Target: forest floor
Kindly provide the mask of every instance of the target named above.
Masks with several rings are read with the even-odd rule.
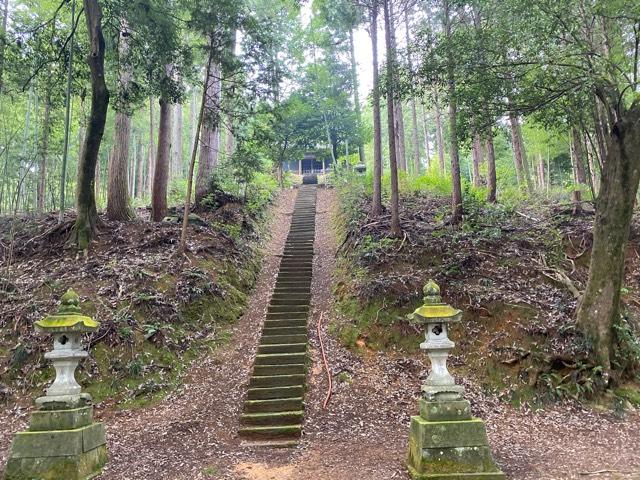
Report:
[[[242,446],[237,436],[238,422],[264,315],[275,279],[295,197],[296,190],[284,191],[272,209],[272,238],[264,248],[263,265],[245,315],[232,328],[230,342],[197,359],[183,377],[182,386],[155,405],[133,410],[119,410],[110,405],[98,410],[97,415],[107,425],[110,459],[101,480],[197,480],[201,479],[236,480],[299,480],[408,479],[404,466],[410,416],[416,413],[420,382],[428,363],[422,355],[345,348],[325,330],[332,321],[333,288],[337,246],[332,220],[337,201],[334,190],[319,188],[314,267],[312,313],[310,320],[312,359],[303,440],[296,449],[270,450]],[[579,479],[640,479],[640,415],[632,410],[622,417],[572,402],[552,405],[537,411],[514,407],[493,395],[486,394],[470,377],[464,382],[475,413],[486,420],[494,457],[511,480]],[[27,425],[24,410],[0,410],[0,464],[7,457],[10,435]],[[320,318],[327,355],[334,380],[334,391],[327,408],[322,408],[328,384],[320,357],[316,327]]]

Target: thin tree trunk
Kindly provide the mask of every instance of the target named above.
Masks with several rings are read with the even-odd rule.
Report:
[[[472,180],[474,187],[479,188],[482,184],[480,172],[480,165],[483,161],[482,156],[482,146],[480,137],[478,133],[473,133],[472,150]]]
[[[378,33],[377,35],[379,6],[378,0],[373,0],[371,11],[371,21],[370,32],[372,44],[373,60],[373,96],[372,100],[373,106],[374,140],[374,162],[373,185],[372,214],[375,216],[382,214],[382,140],[381,121],[380,98],[379,65],[378,67]]]
[[[198,170],[196,178],[195,197],[195,204],[199,205],[208,192],[213,171],[217,163],[218,159],[220,143],[219,119],[220,115],[221,87],[221,79],[220,66],[213,62],[209,68],[208,83],[205,90],[206,99],[203,122],[200,134],[200,149]]]
[[[431,167],[430,150],[430,146],[427,121],[426,112],[424,107],[424,103],[421,102],[421,112],[423,128],[424,143],[425,149],[426,161],[426,165],[427,169]]]
[[[194,146],[197,142],[196,131],[197,127],[196,122],[198,121],[197,116],[197,106],[196,89],[194,88],[191,95],[190,108],[190,115],[189,126],[190,130],[189,135],[189,140],[190,152],[193,151]]]
[[[435,114],[436,134],[436,138],[439,162],[440,172],[443,176],[446,172],[445,159],[444,138],[443,133],[442,118],[442,114],[439,101],[438,94],[437,90],[434,90],[434,102]]]
[[[393,102],[396,140],[395,140],[397,152],[397,165],[398,169],[406,172],[407,168],[404,116],[402,100],[394,95]],[[394,55],[394,61],[397,61],[397,42],[395,28],[395,19],[396,17],[393,9],[394,5],[392,0],[388,2],[390,18],[390,29],[391,39]]]
[[[160,113],[158,135],[158,148],[153,184],[151,208],[151,219],[157,222],[162,221],[167,212],[167,188],[169,172],[171,137],[171,120],[172,106],[169,101],[161,97],[160,102]]]
[[[147,194],[151,195],[153,184],[155,165],[155,142],[154,137],[155,133],[154,116],[154,105],[155,103],[152,95],[149,99],[149,137],[148,154],[147,177],[146,182],[147,190]]]
[[[487,161],[487,202],[494,203],[497,201],[496,196],[497,185],[496,176],[495,154],[493,138],[493,128],[488,128],[485,143],[486,143]]]
[[[353,28],[349,28],[349,39],[352,80],[354,103],[356,118],[358,145],[359,161],[362,165],[366,162],[364,147],[364,143],[362,137],[362,119],[359,92],[359,86],[357,70],[357,65],[355,53]]]
[[[514,112],[509,114],[512,137],[512,144],[514,152],[514,159],[516,167],[516,171],[520,185],[524,185],[529,194],[533,194],[533,186],[529,170],[528,160],[527,159],[519,121]]]
[[[105,82],[104,67],[105,41],[102,32],[102,12],[98,0],[83,0],[84,9],[88,32],[90,53],[87,59],[91,74],[92,96],[91,111],[82,154],[77,182],[77,216],[71,239],[81,250],[86,250],[96,231],[98,219],[94,187],[95,170],[106,121],[109,98],[109,93]]]
[[[392,39],[392,18],[390,14],[390,0],[383,0],[385,28],[385,38],[387,54],[387,104],[388,126],[391,186],[391,233],[396,237],[400,237],[402,233],[399,217],[399,192],[395,138],[394,101],[395,73],[395,66],[396,60],[394,43]]]
[[[587,285],[577,312],[578,325],[592,341],[597,364],[604,368],[604,379],[608,379],[611,368],[615,334],[614,326],[619,319],[620,293],[623,282],[626,251],[632,215],[640,178],[640,103],[636,102],[622,117],[612,130],[608,145],[608,150],[601,177],[600,191],[596,204],[596,216],[593,229],[593,243]]]
[[[460,173],[458,145],[457,122],[457,107],[456,88],[454,72],[454,60],[452,48],[450,46],[447,50],[447,78],[449,102],[450,144],[451,172],[453,186],[452,195],[452,213],[451,222],[457,225],[462,219],[463,212],[462,199],[462,193]],[[446,38],[450,39],[452,34],[451,29],[451,18],[450,14],[451,6],[449,0],[445,0],[444,5],[444,29]]]
[[[8,0],[4,0],[2,4],[2,28],[0,31],[0,94],[3,90],[3,82],[4,64],[6,41],[6,37],[8,18]]]
[[[142,135],[139,135],[137,141],[138,146],[137,149],[137,157],[136,163],[137,167],[136,180],[135,194],[136,198],[142,198],[144,194],[144,158],[142,140]]]
[[[46,188],[46,175],[50,133],[51,129],[50,120],[51,104],[49,91],[47,92],[45,98],[45,104],[42,134],[39,149],[39,160],[37,193],[37,213],[43,213],[45,208]]]
[[[191,199],[193,187],[193,179],[196,159],[198,150],[195,139],[191,147],[191,154],[187,177],[187,189],[185,199],[183,218],[180,241],[178,249],[179,253],[184,254],[186,249],[186,240],[191,204]],[[203,90],[199,113],[196,127],[192,138],[196,139],[200,137],[207,98],[207,88],[209,84],[212,64],[213,51],[212,48],[209,52],[205,73],[205,78],[203,84]]]
[[[571,152],[572,166],[575,188],[572,192],[573,210],[574,215],[582,212],[582,197],[580,187],[586,184],[586,179],[584,167],[584,153],[580,139],[580,136],[577,129],[573,127],[572,131]]]
[[[420,174],[420,146],[418,130],[417,108],[416,105],[415,96],[412,95],[410,101],[412,124],[412,138],[413,172],[416,176]],[[405,11],[405,23],[406,45],[409,46],[410,42],[409,22],[408,13]],[[413,68],[411,55],[407,52],[407,58],[409,70],[413,76]]]
[[[67,66],[67,77],[65,97],[65,113],[64,136],[64,142],[61,169],[60,182],[60,206],[58,219],[58,223],[63,223],[66,205],[65,192],[66,194],[67,171],[69,140],[71,127],[70,123],[71,119],[71,104],[72,100],[71,91],[73,71],[73,56],[75,36],[75,31],[71,36],[69,43],[69,58]],[[71,11],[71,17],[75,19],[76,0],[72,0]],[[83,131],[82,124],[79,130],[79,135]],[[80,154],[82,154],[82,147],[79,147]],[[83,145],[84,141],[79,144]]]
[[[171,159],[172,157],[171,166],[171,178],[176,180],[182,178],[183,174],[183,108],[182,104],[178,103],[174,105],[173,139],[171,150]]]

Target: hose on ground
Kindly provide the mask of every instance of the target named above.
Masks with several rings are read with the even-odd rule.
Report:
[[[322,339],[321,328],[324,315],[324,312],[322,312],[318,320],[317,325],[317,332],[320,345],[321,349],[321,352],[326,373],[327,373],[328,385],[328,389],[326,397],[323,404],[323,409],[326,409],[332,394],[332,376],[329,367],[323,340]]]

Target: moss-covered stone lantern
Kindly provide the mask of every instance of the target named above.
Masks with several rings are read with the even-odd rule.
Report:
[[[425,341],[419,346],[425,350],[431,361],[431,372],[422,387],[423,397],[419,402],[420,415],[412,417],[409,441],[408,466],[409,473],[414,480],[476,479],[495,480],[502,480],[506,477],[497,467],[492,458],[483,420],[472,418],[469,401],[463,399],[464,388],[456,384],[447,367],[447,359],[455,344],[448,337],[448,325],[461,321],[461,311],[442,302],[439,286],[431,279],[424,287],[424,304],[410,316],[413,321],[425,326]]]
[[[38,332],[52,335],[54,342],[53,350],[44,355],[51,360],[56,372],[55,380],[46,391],[46,395],[36,399],[37,410],[33,412],[28,430],[15,435],[4,475],[4,480],[48,479],[85,480],[98,474],[106,462],[107,454],[105,431],[103,424],[93,422],[93,409],[90,395],[82,392],[75,378],[75,371],[80,361],[89,355],[82,347],[82,334],[99,329],[99,323],[90,317],[83,315],[79,306],[79,297],[72,289],[63,294],[58,312],[36,322],[35,327]]]

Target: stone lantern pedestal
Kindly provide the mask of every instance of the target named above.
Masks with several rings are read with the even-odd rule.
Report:
[[[455,345],[448,337],[448,325],[460,321],[461,312],[441,302],[439,286],[430,280],[424,288],[424,304],[414,312],[412,318],[425,326],[425,341],[419,346],[426,351],[431,361],[432,369],[422,388],[423,397],[419,402],[420,415],[412,417],[409,440],[408,469],[413,480],[504,480],[506,478],[493,461],[483,420],[471,417],[470,403],[463,398],[464,388],[456,383],[447,368],[447,359],[450,351]]]
[[[11,453],[3,476],[4,480],[82,480],[91,478],[99,474],[107,459],[106,437],[103,424],[93,422],[93,409],[90,395],[83,393],[74,376],[77,366],[88,354],[82,347],[81,338],[84,333],[96,330],[100,324],[80,312],[78,295],[70,289],[62,298],[61,307],[57,313],[36,322],[36,329],[42,333],[52,334],[54,338],[54,349],[45,354],[45,358],[50,359],[56,371],[56,378],[43,397],[36,399],[37,410],[32,413],[28,430],[16,434],[12,442]]]

